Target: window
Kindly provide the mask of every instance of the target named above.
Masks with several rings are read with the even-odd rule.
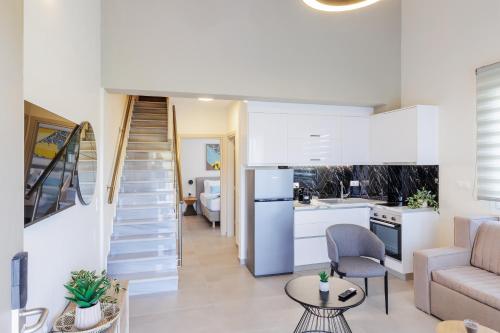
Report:
[[[476,71],[477,81],[477,98],[476,104],[477,112],[476,116],[477,122],[477,195],[478,200],[500,201],[500,63],[491,65],[480,68]]]

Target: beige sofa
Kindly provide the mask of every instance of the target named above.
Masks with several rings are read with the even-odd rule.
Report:
[[[456,217],[454,221],[455,231],[454,247],[424,250],[415,252],[414,257],[414,281],[415,303],[418,308],[443,320],[456,320],[471,319],[500,332],[500,220],[495,217],[466,218]]]

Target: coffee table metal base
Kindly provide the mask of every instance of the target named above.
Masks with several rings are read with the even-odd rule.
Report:
[[[295,333],[304,333],[308,332],[325,333],[352,333],[352,332],[343,314],[346,310],[340,310],[322,309],[314,307],[309,307],[303,304],[302,305],[305,309],[305,310],[294,332]]]

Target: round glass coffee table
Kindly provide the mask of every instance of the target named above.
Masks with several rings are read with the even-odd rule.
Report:
[[[294,332],[322,332],[326,333],[335,332],[352,332],[343,314],[346,311],[361,304],[365,299],[365,292],[357,285],[345,280],[333,277],[329,278],[330,291],[326,293],[319,291],[319,276],[303,276],[291,280],[286,284],[285,289],[286,294],[293,300],[300,304],[305,310]],[[355,288],[357,292],[354,296],[344,302],[338,300],[338,295],[350,288]]]

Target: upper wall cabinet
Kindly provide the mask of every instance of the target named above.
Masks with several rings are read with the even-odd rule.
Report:
[[[370,163],[370,117],[342,117],[341,128],[342,137],[341,135],[342,149],[342,165],[365,165]]]
[[[341,135],[340,127],[342,118],[334,116],[317,115],[295,114],[290,114],[288,117],[288,164],[293,165],[333,165],[341,163],[341,145],[340,141]]]
[[[346,107],[279,103],[248,102],[247,145],[247,166],[265,166],[288,165],[292,166],[362,164],[366,164],[369,160],[369,116],[372,112],[372,108]]]
[[[248,148],[247,164],[251,166],[280,165],[287,165],[287,115],[278,113],[248,113],[248,131],[247,136],[248,144]]]
[[[371,160],[373,164],[382,164],[386,163],[395,164],[408,164],[433,165],[438,164],[438,108],[434,106],[427,106],[420,105],[411,107],[373,115],[371,118],[371,135],[370,140]]]

